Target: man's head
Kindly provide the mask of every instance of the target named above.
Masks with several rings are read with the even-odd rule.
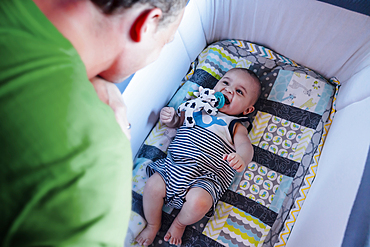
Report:
[[[234,115],[234,116],[242,114],[245,115],[250,113],[254,111],[254,105],[258,99],[261,93],[261,85],[260,81],[256,75],[252,71],[242,68],[235,68],[228,71],[218,82],[214,88],[215,92],[221,92],[225,97],[225,105],[219,110],[222,112],[229,115]]]
[[[179,26],[187,0],[91,0],[102,12],[109,17],[121,16],[132,17],[131,22],[123,31],[129,31],[128,40],[122,40],[124,48],[111,65],[111,66],[98,74],[105,79],[114,82],[119,82],[133,73],[149,64],[157,59],[164,45],[170,42],[174,39],[175,32]]]
[[[91,79],[99,75],[106,80],[113,82],[120,82],[140,69],[157,59],[164,45],[172,41],[182,18],[187,0],[55,0],[51,1],[39,0],[33,0],[40,9],[55,26],[72,44],[79,54],[86,67],[87,76]]]

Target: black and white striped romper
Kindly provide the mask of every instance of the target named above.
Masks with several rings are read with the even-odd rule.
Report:
[[[223,155],[235,152],[235,148],[233,142],[233,131],[236,122],[249,121],[249,118],[240,118],[220,113],[214,116],[210,116],[202,111],[194,113],[195,127],[189,128],[184,125],[179,128],[175,138],[170,145],[168,149],[168,154],[166,158],[158,160],[148,165],[147,172],[150,177],[156,171],[162,176],[166,186],[166,192],[165,205],[180,209],[185,201],[185,197],[189,189],[193,187],[200,187],[206,190],[213,198],[213,206],[207,214],[207,216],[212,216],[217,202],[230,185],[236,172],[227,162],[223,160]]]

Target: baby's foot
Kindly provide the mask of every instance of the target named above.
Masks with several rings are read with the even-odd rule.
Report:
[[[181,239],[183,235],[186,225],[181,224],[177,219],[176,217],[169,229],[164,237],[165,242],[166,241],[169,241],[170,244],[174,244],[175,245],[180,246],[182,242]]]
[[[160,225],[150,225],[148,224],[144,230],[135,238],[136,242],[141,245],[148,246],[154,241],[156,235],[160,228]]]

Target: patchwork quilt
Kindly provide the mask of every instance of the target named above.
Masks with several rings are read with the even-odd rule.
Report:
[[[182,241],[184,246],[285,246],[288,238],[316,174],[318,162],[323,144],[335,112],[335,100],[339,87],[339,82],[334,78],[327,80],[317,73],[263,46],[241,40],[224,40],[209,45],[192,64],[189,72],[181,83],[180,87],[168,105],[176,108],[185,100],[190,99],[199,86],[213,88],[219,79],[230,69],[236,67],[248,68],[256,73],[262,84],[262,94],[255,106],[256,110],[250,116],[253,120],[253,127],[249,134],[254,148],[254,156],[252,161],[243,172],[237,173],[232,184],[217,204],[215,214],[210,218],[205,217],[198,222],[186,228]],[[148,178],[145,171],[147,164],[161,158],[165,158],[169,144],[176,134],[176,129],[169,128],[158,122],[145,141],[135,159],[132,188],[133,197],[132,212],[129,228],[124,246],[139,246],[134,240],[146,224],[142,207],[142,194],[145,183]],[[163,211],[162,226],[151,246],[170,246],[163,239],[164,235],[179,211],[175,209],[164,206]]]

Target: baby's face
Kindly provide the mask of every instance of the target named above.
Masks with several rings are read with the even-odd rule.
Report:
[[[228,115],[232,115],[236,116],[242,113],[245,115],[254,111],[254,104],[258,93],[258,89],[253,80],[255,79],[247,72],[240,70],[230,70],[220,79],[214,88],[215,92],[221,92],[225,97],[225,105],[219,111]]]

